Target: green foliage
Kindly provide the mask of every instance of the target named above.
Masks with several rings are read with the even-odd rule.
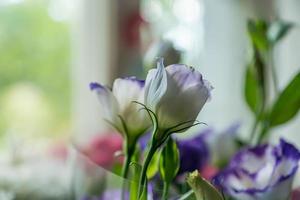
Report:
[[[219,191],[211,184],[207,181],[201,177],[198,171],[194,171],[194,172],[188,174],[187,178],[187,182],[190,186],[192,189],[196,198],[196,200],[223,200],[223,198]]]
[[[300,73],[298,73],[281,93],[272,108],[269,119],[270,126],[273,127],[287,122],[290,120],[299,112],[300,108]]]
[[[293,24],[288,22],[280,21],[275,21],[271,23],[268,22],[263,20],[249,20],[248,23],[248,31],[251,41],[255,48],[256,48],[262,53],[269,51],[272,46],[273,46],[283,38],[289,31],[293,26]]]
[[[257,113],[259,103],[260,99],[259,94],[259,87],[256,80],[255,75],[255,73],[252,66],[251,68],[250,65],[247,69],[246,73],[245,84],[245,98],[246,102],[251,110],[252,111],[255,113]]]
[[[269,48],[269,42],[267,36],[268,28],[268,24],[266,21],[260,20],[249,20],[248,23],[248,32],[251,40],[255,48],[256,48],[262,51],[267,51]]]
[[[171,182],[176,176],[178,172],[180,164],[179,155],[179,150],[178,150],[176,142],[170,137],[167,142],[161,153],[160,158],[159,165],[159,169],[162,179],[167,183],[171,183]]]
[[[154,155],[147,169],[147,178],[149,179],[153,178],[157,173],[158,171],[159,161],[160,153],[158,150]]]
[[[271,24],[269,29],[267,35],[269,42],[270,43],[273,45],[275,44],[283,38],[289,31],[293,26],[293,24],[288,22],[280,21],[275,21],[275,22]]]
[[[268,135],[270,128],[275,126],[287,122],[295,116],[299,109],[299,92],[297,92],[299,85],[296,77],[283,92],[275,103],[267,102],[267,95],[270,94],[271,86],[269,83],[272,79],[275,90],[275,93],[278,94],[277,79],[276,73],[273,62],[273,48],[289,31],[294,25],[290,23],[281,21],[275,21],[270,23],[263,20],[248,20],[248,31],[252,48],[253,46],[253,57],[251,61],[247,66],[247,69],[245,77],[245,88],[244,92],[247,105],[254,114],[256,119],[252,129],[251,138],[252,141],[259,126],[261,129],[258,138],[258,143]],[[271,114],[270,111],[269,104],[274,104],[273,108],[271,108]]]
[[[266,89],[265,83],[266,85],[265,76],[265,66],[259,55],[257,51],[256,51],[254,55],[253,61],[248,65],[246,73],[245,82],[245,96],[246,102],[252,112],[257,116],[260,114],[261,110],[262,107],[265,102],[265,93],[266,95],[265,87]]]
[[[59,126],[63,126],[64,122],[68,121],[70,110],[70,85],[69,76],[70,44],[69,27],[64,23],[54,21],[48,14],[48,9],[45,1],[25,1],[18,4],[0,7],[0,72],[1,76],[0,83],[0,87],[1,95],[12,86],[18,83],[29,83],[37,87],[41,91],[49,103],[54,116],[55,124]],[[6,125],[3,123],[1,128],[4,129]]]

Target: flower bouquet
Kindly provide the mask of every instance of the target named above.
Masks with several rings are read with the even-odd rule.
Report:
[[[295,185],[300,157],[300,152],[293,143],[282,137],[278,142],[271,143],[270,137],[272,130],[294,118],[300,109],[300,72],[281,91],[277,85],[277,76],[273,65],[272,54],[274,47],[288,32],[292,25],[281,21],[269,22],[258,20],[249,20],[248,28],[252,49],[252,57],[247,66],[245,78],[245,100],[253,115],[253,126],[249,134],[251,138],[239,138],[241,123],[233,123],[224,130],[217,130],[211,125],[197,120],[200,111],[210,99],[213,87],[195,68],[180,64],[164,66],[163,59],[158,59],[157,67],[149,70],[145,80],[140,80],[134,77],[119,78],[114,81],[112,88],[94,82],[90,84],[90,88],[97,96],[101,105],[105,121],[114,129],[114,133],[100,134],[85,145],[76,144],[68,150],[65,145],[62,150],[55,150],[55,160],[44,154],[36,159],[12,160],[8,162],[1,162],[0,179],[0,200],[137,200],[167,199],[192,200],[300,200],[300,189]],[[193,126],[197,133],[189,138],[179,137]],[[270,98],[271,91],[275,94],[275,98]]]
[[[300,108],[300,73],[281,91],[277,88],[276,73],[269,58],[274,47],[293,25],[282,22],[269,23],[261,20],[250,20],[248,24],[249,33],[252,44],[252,58],[247,67],[245,82],[245,95],[246,101],[255,118],[250,139],[242,139],[237,136],[239,124],[234,124],[224,131],[217,131],[211,128],[200,131],[194,138],[182,139],[176,137],[194,126],[206,124],[196,119],[202,108],[210,98],[213,87],[195,68],[180,64],[175,64],[164,67],[163,58],[157,61],[157,68],[149,70],[145,81],[132,77],[115,79],[112,89],[96,82],[90,83],[90,89],[97,94],[102,106],[106,122],[112,126],[123,137],[123,160],[120,175],[123,177],[121,187],[116,190],[107,190],[101,195],[97,197],[87,196],[83,199],[124,199],[134,200],[153,199],[172,199],[223,200],[227,199],[246,200],[277,200],[300,199],[298,190],[293,190],[293,180],[296,175],[300,158],[300,152],[293,144],[281,138],[277,144],[271,144],[269,140],[270,133],[279,125],[286,123],[296,115]],[[270,100],[268,96],[273,87],[276,92],[276,98]]]

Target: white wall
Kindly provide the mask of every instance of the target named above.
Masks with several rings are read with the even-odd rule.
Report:
[[[247,38],[246,31],[246,14],[244,10],[244,6],[241,1],[227,0],[204,0],[205,6],[204,28],[205,32],[204,41],[204,63],[200,70],[204,74],[205,78],[209,80],[215,89],[212,92],[212,99],[205,107],[203,111],[200,115],[200,120],[217,127],[224,128],[235,122],[239,121],[243,123],[244,127],[249,127],[246,123],[250,121],[248,110],[243,100],[243,76],[245,69]]]
[[[101,107],[95,95],[89,89],[89,82],[96,81],[106,84],[111,84],[111,77],[113,77],[114,67],[114,52],[116,45],[116,31],[115,31],[117,24],[115,20],[116,1],[94,0],[78,0],[77,11],[76,15],[74,16],[73,31],[73,54],[74,62],[72,66],[73,74],[72,73],[73,89],[73,130],[75,135],[75,139],[80,140],[86,140],[90,136],[106,128],[106,126],[102,119],[101,112]]]
[[[276,57],[275,55],[277,65],[276,66],[278,74],[279,84],[280,88],[284,88],[295,74],[300,71],[300,1],[296,0],[277,0],[277,8],[281,19],[295,23],[296,25],[282,42],[278,46],[276,50]],[[298,115],[295,119],[288,124],[283,126],[276,130],[275,137],[279,137],[280,135],[284,135],[288,137],[300,148],[300,116]]]

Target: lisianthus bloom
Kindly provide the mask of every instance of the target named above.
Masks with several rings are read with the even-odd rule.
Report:
[[[297,188],[292,191],[291,200],[299,200],[300,198],[300,188]]]
[[[91,139],[91,141],[84,147],[81,150],[89,159],[98,165],[103,167],[107,169],[111,169],[115,163],[122,163],[122,159],[115,156],[116,152],[121,151],[122,149],[122,145],[123,141],[122,137],[118,134],[113,132],[107,132],[107,133],[100,135],[97,136]]]
[[[146,112],[140,109],[140,105],[139,105],[133,101],[144,102],[144,81],[138,79],[134,77],[129,77],[127,78],[119,78],[114,81],[112,90],[105,86],[101,85],[98,83],[90,83],[90,90],[95,91],[102,105],[103,110],[104,114],[104,118],[120,132],[125,136],[135,137],[135,139],[145,132],[150,126],[150,121],[148,116]]]
[[[240,200],[281,200],[288,199],[290,195],[293,179],[298,168],[298,164],[300,157],[299,151],[292,145],[281,139],[280,144],[276,146],[268,145],[263,145],[242,150],[235,155],[230,162],[229,167],[222,172],[216,177],[215,182],[218,185],[224,190],[224,192],[233,197]]]
[[[212,88],[208,82],[209,81],[204,80],[201,74],[193,68],[182,64],[178,64],[170,65],[165,68],[162,59],[160,59],[156,69],[149,70],[146,80],[145,91],[145,105],[156,114],[158,121],[158,126],[160,130],[167,130],[170,132],[182,132],[192,125],[193,125],[200,111],[210,96],[210,91]]]
[[[177,142],[180,154],[180,167],[179,174],[186,172],[191,172],[195,170],[199,169],[203,177],[203,173],[202,169],[209,173],[215,172],[217,168],[213,166],[219,163],[226,163],[236,151],[238,147],[235,142],[237,135],[237,131],[240,124],[233,124],[228,128],[222,131],[218,131],[213,128],[208,128],[201,131],[195,136],[191,138],[187,139],[178,139]],[[205,177],[211,177],[211,175]]]
[[[201,138],[207,145],[209,149],[210,155],[210,163],[216,166],[223,167],[223,165],[227,163],[230,159],[236,152],[238,150],[238,146],[236,142],[238,130],[240,126],[240,124],[238,123],[234,123],[224,130],[220,131],[216,131],[218,130],[212,128],[208,128],[204,133],[200,135],[203,137]]]
[[[182,174],[186,172],[191,172],[198,169],[201,170],[204,166],[208,164],[209,158],[210,157],[209,152],[210,154],[208,147],[206,143],[203,139],[202,134],[189,139],[182,140],[178,140],[177,143],[179,151],[180,157],[180,166],[178,174]]]

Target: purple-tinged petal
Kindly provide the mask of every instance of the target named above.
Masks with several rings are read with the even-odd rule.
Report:
[[[208,82],[203,80],[201,74],[193,68],[183,65],[171,65],[165,68],[161,59],[159,60],[157,68],[149,71],[146,79],[145,94],[145,104],[155,113],[158,120],[158,126],[162,133],[166,130],[172,133],[176,133],[183,132],[193,125],[200,111],[210,96],[211,87]]]
[[[300,155],[299,151],[296,147],[282,139],[280,139],[280,145],[281,153],[283,157],[295,160],[299,160],[300,159]]]
[[[90,83],[89,87],[90,85],[90,90],[91,90],[94,91],[92,90],[102,89],[105,87],[100,84],[96,82],[93,82],[91,83]]]
[[[119,107],[118,103],[116,99],[112,93],[108,87],[107,89],[107,87],[95,82],[91,82],[93,83],[90,83],[90,89],[94,92],[95,92],[101,104],[102,111],[105,119],[111,122],[115,122],[117,119],[117,118],[119,111]]]
[[[168,65],[170,66],[166,67],[166,70],[169,76],[173,78],[180,88],[181,88],[185,89],[191,86],[199,84],[204,85],[204,82],[201,74],[192,67],[187,66],[182,64],[176,64],[172,65]]]
[[[123,79],[131,81],[137,84],[142,88],[143,88],[145,84],[145,80],[143,80],[139,79],[134,76],[130,76],[132,77],[127,77],[123,78]]]
[[[226,193],[240,200],[280,200],[288,198],[291,190],[293,179],[298,168],[298,163],[300,159],[300,154],[297,148],[283,140],[281,140],[279,145],[275,146],[267,145],[263,145],[252,148],[244,149],[237,153],[232,159],[228,167],[215,178],[215,183],[221,186]]]
[[[208,164],[209,156],[209,151],[207,145],[203,139],[202,135],[199,135],[193,138],[184,140],[180,140],[177,142],[180,156],[180,168],[178,174],[182,174],[186,172],[192,172],[192,171],[201,169],[206,165]]]

